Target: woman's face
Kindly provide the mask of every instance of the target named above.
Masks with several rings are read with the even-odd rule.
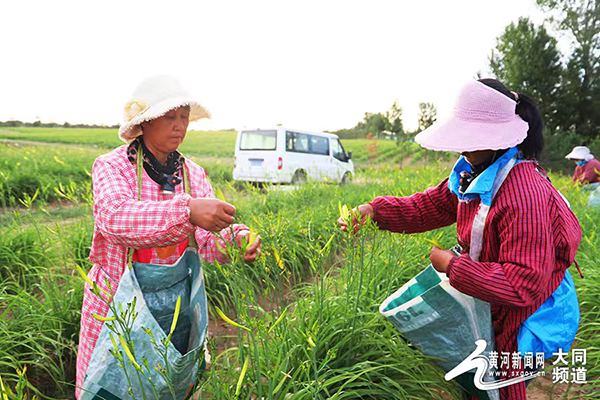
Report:
[[[469,163],[472,166],[476,166],[486,162],[491,159],[494,155],[495,151],[493,150],[480,150],[482,151],[466,152],[461,153]]]
[[[149,148],[164,153],[168,154],[178,149],[178,148],[183,141],[186,135],[189,122],[190,108],[187,106],[168,111],[165,115],[148,122],[142,123],[144,141]]]

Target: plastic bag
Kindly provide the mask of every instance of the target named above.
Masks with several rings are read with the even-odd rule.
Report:
[[[141,364],[142,357],[146,358],[150,371],[143,367],[145,375],[151,377],[156,387],[158,398],[173,398],[168,387],[156,368],[165,367],[165,361],[159,357],[148,335],[142,328],[147,328],[151,330],[157,343],[166,338],[171,324],[177,299],[180,295],[182,299],[178,321],[167,352],[167,360],[170,370],[171,381],[174,387],[177,399],[183,399],[189,396],[204,368],[205,342],[208,324],[207,302],[202,267],[197,251],[190,247],[174,265],[161,265],[134,263],[132,269],[127,269],[121,279],[113,300],[125,306],[136,298],[136,316],[131,333],[131,339],[135,345],[136,360]],[[102,328],[88,368],[88,373],[84,382],[80,400],[99,398],[112,398],[129,399],[129,387],[123,370],[109,351],[114,348],[109,335],[110,331],[105,323]],[[143,399],[142,390],[148,399],[155,399],[154,391],[147,378],[142,377],[140,386],[135,369],[130,368],[131,384],[135,399]],[[124,351],[118,341],[120,351]],[[112,315],[109,310],[108,318]]]
[[[494,336],[489,304],[460,292],[451,286],[445,274],[439,273],[430,265],[424,270],[387,298],[379,307],[380,313],[385,317],[412,343],[420,347],[425,354],[439,359],[439,363],[447,373],[468,357],[476,348],[476,340],[485,340],[487,344],[486,353],[493,350]],[[455,378],[468,392],[482,399],[497,399],[498,391],[483,392],[475,388],[473,382],[473,376],[468,373]]]

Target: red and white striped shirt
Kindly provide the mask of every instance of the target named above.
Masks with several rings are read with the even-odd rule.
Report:
[[[591,159],[582,166],[579,165],[575,168],[574,175],[572,179],[573,183],[591,184],[600,182],[600,162],[596,159]]]
[[[206,261],[228,262],[228,258],[217,247],[216,241],[220,241],[210,232],[191,224],[189,202],[193,198],[213,198],[213,192],[204,170],[188,158],[185,162],[190,182],[190,196],[184,192],[183,184],[177,185],[175,194],[165,194],[161,192],[160,185],[153,181],[144,171],[142,177],[142,201],[137,200],[138,190],[136,165],[127,159],[127,145],[123,145],[100,157],[95,161],[92,172],[95,226],[90,256],[93,266],[87,276],[101,288],[108,290],[105,280],[109,278],[114,294],[127,263],[129,248],[145,249],[169,246],[183,242],[194,232],[200,255]],[[85,284],[77,362],[76,394],[78,398],[94,348],[102,327],[103,323],[92,317],[92,313],[105,316],[108,310],[106,305],[90,292],[90,286]],[[168,257],[153,250],[150,264],[172,264],[180,257],[184,249],[176,246]],[[248,227],[242,225],[234,225],[234,234]],[[220,232],[226,240],[230,240],[228,230]]]
[[[513,168],[496,195],[487,217],[483,237],[484,243],[478,263],[468,256],[472,224],[481,200],[461,201],[448,190],[448,178],[438,185],[406,198],[378,197],[371,202],[374,212],[374,220],[380,228],[394,232],[411,233],[423,232],[457,223],[458,243],[463,247],[463,255],[451,259],[447,272],[451,285],[462,292],[490,303],[497,351],[514,353],[518,351],[517,337],[521,323],[534,313],[547,298],[556,290],[564,277],[566,269],[573,263],[582,235],[580,225],[575,215],[552,184],[536,170],[536,163],[520,163]],[[526,399],[526,386],[523,382],[501,389],[501,398],[515,400]]]

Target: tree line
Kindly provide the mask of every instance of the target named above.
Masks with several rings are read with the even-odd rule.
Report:
[[[59,127],[66,128],[104,128],[119,129],[119,124],[112,125],[96,124],[85,124],[81,123],[77,124],[72,124],[68,122],[64,122],[63,124],[60,124],[52,122],[47,123],[43,123],[39,120],[34,122],[25,122],[18,120],[11,120],[7,121],[0,121],[0,127],[36,127],[59,128]]]
[[[363,138],[381,138],[400,141],[412,141],[415,135],[433,124],[437,119],[437,110],[434,104],[425,102],[419,103],[419,107],[417,128],[411,131],[404,128],[402,120],[402,115],[403,111],[396,99],[389,110],[383,113],[365,113],[363,120],[358,122],[355,127],[348,129],[342,129],[335,132],[340,138],[350,139]]]
[[[527,94],[536,100],[544,121],[544,132],[546,148],[540,161],[549,168],[564,169],[570,166],[563,158],[575,145],[587,145],[600,157],[600,0],[537,0],[538,6],[544,11],[546,18],[543,24],[536,26],[527,18],[520,18],[518,22],[509,24],[498,38],[489,58],[489,68],[492,76],[504,83],[510,90]],[[437,111],[432,103],[419,103],[418,130],[406,133],[401,124],[402,108],[395,102],[388,112],[382,113],[366,113],[363,119],[354,127],[336,132],[342,137],[350,138],[383,137],[401,140],[411,140],[413,135],[430,126],[436,119]],[[561,52],[558,45],[559,38],[568,45],[568,50]],[[483,78],[482,74],[478,73],[476,78]]]
[[[534,98],[543,117],[546,148],[541,159],[542,163],[554,168],[563,168],[570,165],[563,158],[575,145],[586,145],[600,157],[600,0],[536,0],[546,15],[546,21],[538,27],[527,18],[520,18],[518,22],[509,24],[498,38],[489,60],[492,73],[513,91],[525,93]],[[568,46],[568,50],[562,53],[558,45],[559,37]]]

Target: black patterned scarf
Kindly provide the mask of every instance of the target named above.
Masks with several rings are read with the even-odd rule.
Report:
[[[182,170],[184,158],[179,152],[175,151],[168,155],[165,165],[161,164],[148,149],[145,144],[142,136],[139,136],[129,145],[127,153],[128,159],[132,164],[136,164],[137,160],[138,150],[141,147],[143,151],[144,159],[143,161],[144,169],[150,178],[161,186],[161,190],[165,192],[175,192],[175,187],[182,182]]]

